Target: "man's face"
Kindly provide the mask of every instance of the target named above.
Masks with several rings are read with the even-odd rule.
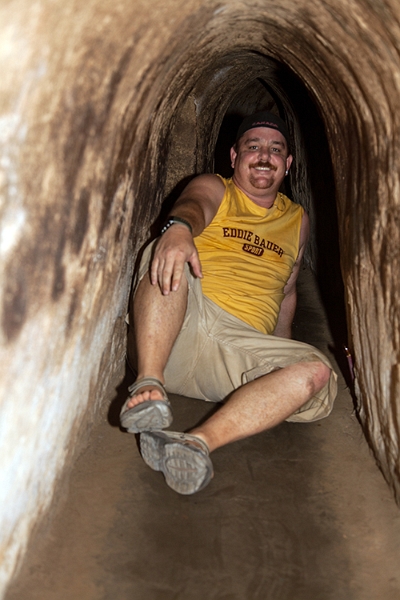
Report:
[[[237,149],[231,148],[231,158],[234,171],[234,180],[242,190],[252,195],[259,196],[265,193],[270,195],[276,194],[292,162],[292,156],[288,154],[287,144],[283,135],[275,129],[263,127],[249,129],[240,139],[237,144]]]

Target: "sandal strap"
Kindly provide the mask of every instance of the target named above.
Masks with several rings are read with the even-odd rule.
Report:
[[[209,449],[206,443],[200,438],[196,436],[187,433],[175,432],[167,430],[162,433],[168,437],[169,441],[175,441],[192,447],[203,452],[208,456],[210,455]]]
[[[140,388],[147,386],[151,386],[155,387],[161,391],[164,400],[168,402],[168,397],[164,386],[161,381],[154,377],[145,377],[133,383],[128,389],[131,398],[133,397]]]

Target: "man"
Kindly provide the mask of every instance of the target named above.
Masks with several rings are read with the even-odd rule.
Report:
[[[291,340],[291,327],[296,305],[296,281],[309,233],[309,220],[303,209],[278,191],[292,164],[287,125],[278,117],[266,111],[246,118],[239,129],[236,143],[230,151],[234,176],[226,180],[217,175],[199,175],[187,186],[177,201],[159,239],[145,252],[140,269],[131,318],[135,326],[130,339],[129,355],[137,367],[137,379],[121,412],[121,423],[128,431],[141,434],[141,456],[151,468],[162,471],[169,486],[180,494],[191,494],[205,487],[213,476],[210,453],[223,445],[269,429],[285,420],[306,422],[325,417],[330,413],[336,392],[336,377],[327,358],[311,346]],[[186,434],[162,430],[173,422],[166,390],[191,397],[223,402],[222,407],[204,423]]]

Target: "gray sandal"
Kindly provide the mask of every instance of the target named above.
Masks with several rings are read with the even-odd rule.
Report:
[[[146,431],[150,431],[159,430],[169,426],[173,420],[170,403],[165,389],[163,385],[158,379],[151,377],[145,377],[131,385],[128,389],[130,395],[121,409],[120,418],[121,425],[131,433],[138,433]],[[127,405],[129,401],[137,392],[137,391],[146,386],[151,386],[158,389],[162,394],[163,400],[148,400],[140,403],[132,408],[127,409]]]
[[[209,450],[206,443],[198,437],[189,434],[167,431],[157,431],[149,433],[143,433],[140,437],[140,443],[142,458],[152,469],[163,472],[167,485],[180,494],[189,495],[201,490],[208,484],[213,476],[213,466],[209,456]]]

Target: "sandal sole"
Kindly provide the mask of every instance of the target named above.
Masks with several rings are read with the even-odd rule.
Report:
[[[140,441],[142,458],[148,466],[154,470],[163,472],[167,485],[179,494],[188,495],[198,492],[208,484],[213,475],[213,468],[212,463],[208,455],[203,451],[187,444],[184,441],[180,442],[174,439],[168,438],[168,432],[155,432],[150,434],[142,433]]]
[[[142,403],[133,408],[129,409],[122,414],[120,419],[121,425],[131,433],[139,433],[147,431],[153,431],[163,429],[171,425],[173,419],[171,410],[169,405],[166,401],[150,400]]]

